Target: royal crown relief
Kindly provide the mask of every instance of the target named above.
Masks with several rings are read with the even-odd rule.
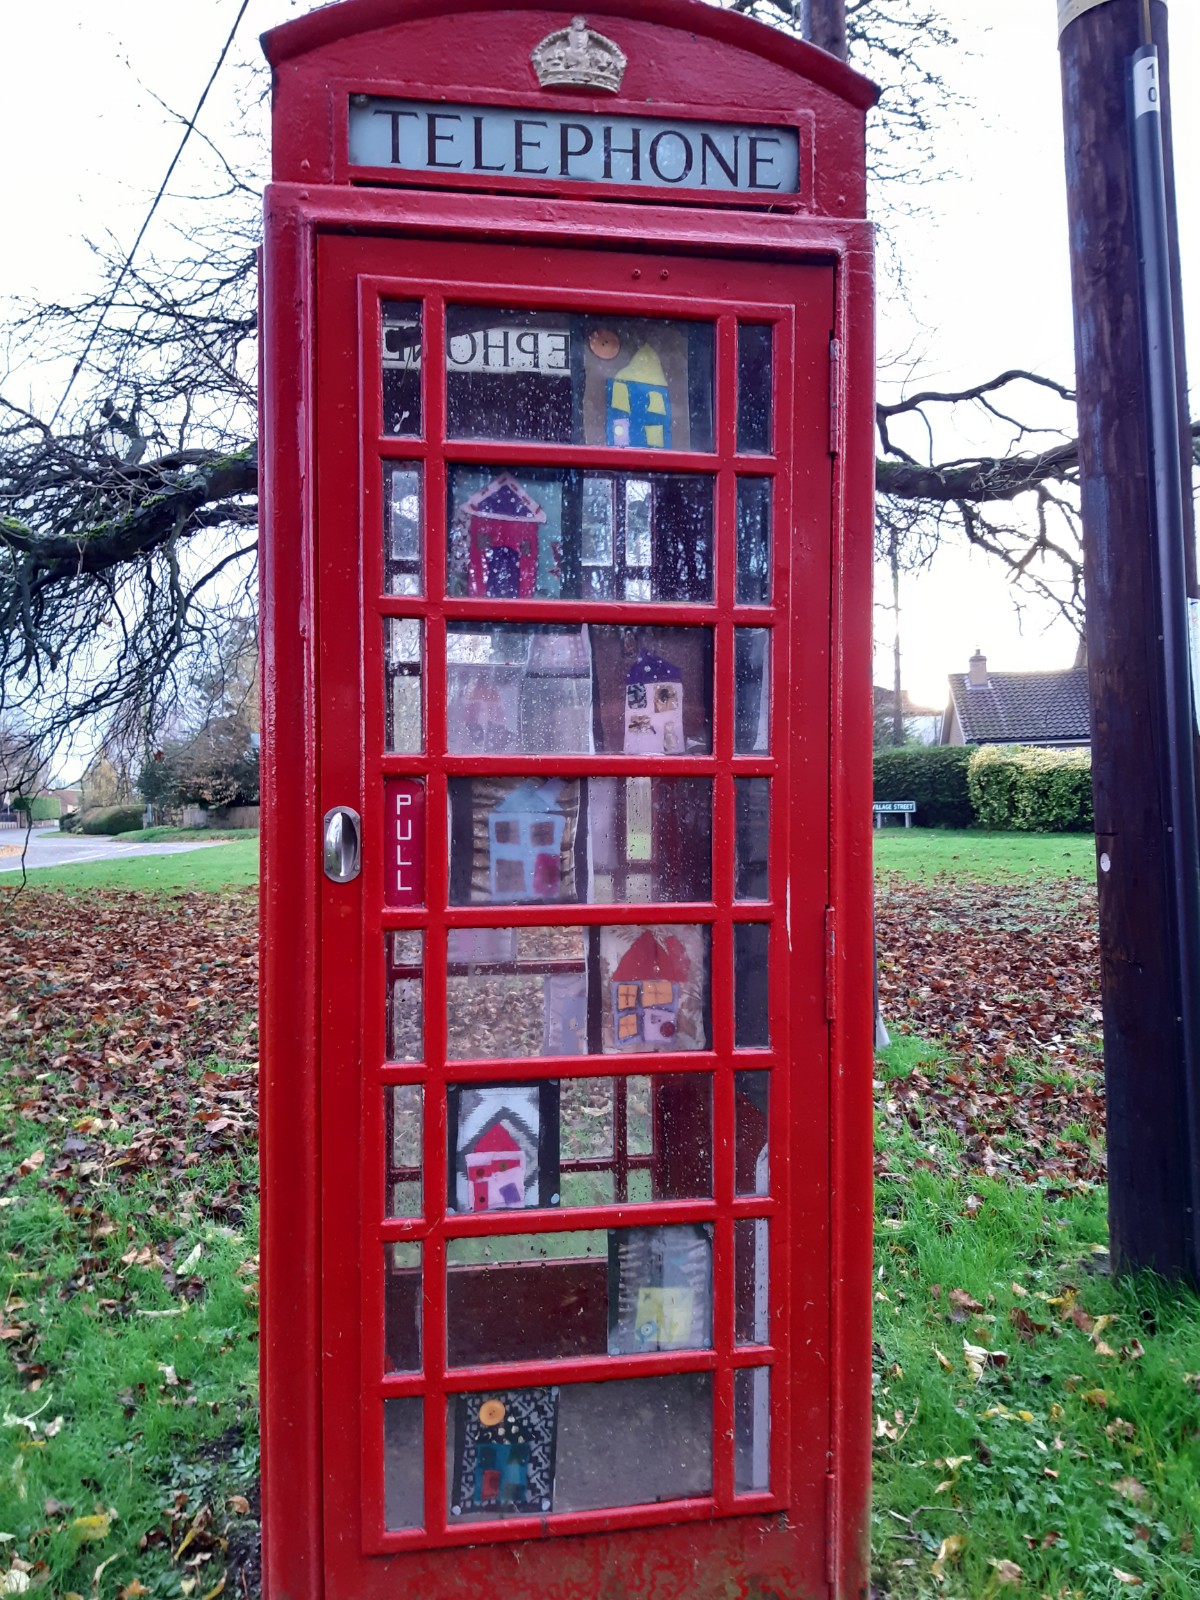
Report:
[[[626,56],[617,44],[588,27],[585,19],[577,15],[568,28],[551,32],[532,52],[531,60],[540,85],[544,88],[570,88],[597,89],[615,93],[619,91],[627,64]]]

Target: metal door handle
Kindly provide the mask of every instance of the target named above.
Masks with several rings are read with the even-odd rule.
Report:
[[[350,882],[359,874],[361,865],[361,819],[359,813],[350,807],[333,807],[325,814],[323,822],[323,865],[326,876],[333,882],[342,883]]]

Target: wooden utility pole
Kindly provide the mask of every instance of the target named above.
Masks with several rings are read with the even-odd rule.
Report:
[[[803,6],[804,20],[804,36],[810,42],[843,60],[847,59],[847,34],[845,0],[804,0]]]
[[[1115,1269],[1151,1269],[1200,1282],[1200,958],[1198,954],[1194,731],[1186,678],[1185,593],[1194,586],[1188,432],[1167,75],[1167,7],[1163,0],[1060,0],[1061,56],[1075,327],[1106,1079],[1111,1241]],[[1155,289],[1141,263],[1157,248],[1146,225],[1146,184],[1135,180],[1131,60],[1152,41],[1156,48],[1166,177],[1158,192],[1162,268]]]

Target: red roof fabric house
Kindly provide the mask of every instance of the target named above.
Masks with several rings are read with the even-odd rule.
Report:
[[[679,1005],[682,987],[692,968],[680,939],[669,936],[661,944],[648,929],[636,939],[614,970],[611,980],[615,1036],[618,1046],[628,1048],[650,1045],[671,1046],[677,1033]]]

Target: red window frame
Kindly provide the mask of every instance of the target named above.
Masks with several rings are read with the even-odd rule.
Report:
[[[832,267],[323,237],[317,247],[318,564],[320,805],[352,804],[363,813],[364,869],[357,891],[321,884],[324,1441],[327,1550],[353,1544],[376,1555],[780,1511],[794,1503],[799,1480],[823,1483],[829,1434],[828,1043],[823,994],[823,910],[828,902],[830,543],[828,340],[834,317]],[[714,451],[702,452],[445,440],[444,306],[465,301],[521,309],[569,309],[715,321]],[[446,463],[483,459],[500,464],[698,472],[715,477],[715,587],[711,604],[446,597]],[[709,756],[454,756],[446,754],[445,642],[448,619],[708,626],[714,631],[713,749]],[[446,1370],[446,1241],[449,1237],[708,1221],[713,1227],[713,1349]],[[646,924],[711,924],[711,1024],[707,1051],[446,1062],[446,940],[451,927]],[[446,1084],[703,1071],[712,1077],[714,1193],[712,1199],[447,1215]],[[713,1372],[712,1496],[454,1526],[446,1506],[447,1396],[473,1390],[690,1372]],[[714,784],[712,900],[706,903],[448,905],[447,779],[466,774],[545,774],[549,759],[555,775],[709,776]],[[383,433],[380,345],[383,300],[423,301],[422,430],[417,438]],[[383,1512],[383,1400],[424,1396],[425,1527],[387,1532]],[[422,619],[425,754],[384,755],[384,618]],[[422,464],[425,586],[421,599],[385,594],[383,472],[390,461]],[[385,1063],[385,931],[423,931],[425,1061],[410,1066]],[[389,776],[425,782],[424,905],[386,909],[382,850]],[[388,1219],[383,1195],[390,1152],[383,1093],[390,1083],[424,1086],[424,1214]],[[422,1243],[422,1372],[387,1373],[384,1358],[384,1247],[395,1239]],[[739,456],[736,446],[737,323],[774,324],[773,454]],[[770,1048],[735,1051],[731,1003],[734,923],[770,922]],[[772,629],[770,755],[734,755],[734,627]],[[736,479],[750,474],[774,479],[771,604],[736,603]],[[734,1345],[733,1222],[740,1218],[770,1218],[770,1343]],[[734,1494],[734,1371],[771,1366],[770,1491]],[[734,901],[734,777],[773,779],[768,900]],[[770,1070],[770,1195],[734,1194],[734,1072]]]

